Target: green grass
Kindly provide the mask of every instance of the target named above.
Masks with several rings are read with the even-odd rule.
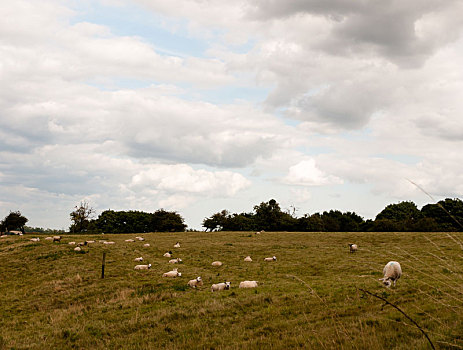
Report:
[[[244,232],[215,232],[211,233],[161,233],[143,234],[147,241],[130,243],[123,240],[137,235],[108,235],[64,236],[60,244],[42,240],[36,243],[28,241],[32,236],[0,238],[0,349],[69,349],[74,348],[165,349],[247,349],[268,347],[278,349],[296,348],[331,349],[424,349],[431,348],[422,333],[398,311],[378,299],[364,294],[358,288],[364,289],[383,297],[403,310],[422,327],[438,349],[463,349],[463,233],[276,233],[267,232],[257,236]],[[378,280],[382,275],[382,268],[389,260],[398,260],[402,264],[403,275],[395,288],[385,289]],[[77,254],[67,242],[104,239],[116,241],[115,245],[109,246],[96,242]],[[149,271],[135,271],[133,258],[141,256],[153,266]],[[211,293],[210,284],[226,281],[233,282],[230,291]],[[205,283],[201,290],[186,288],[186,282],[200,275]],[[170,249],[184,262],[173,266],[162,255]],[[257,280],[261,285],[256,289],[238,289],[241,280]],[[182,277],[173,279],[162,278],[162,274],[174,267],[182,273]],[[348,241],[359,244],[359,251],[353,254],[348,253]],[[100,279],[102,254],[106,253],[105,279]],[[263,257],[277,255],[277,262],[264,262]],[[213,260],[223,261],[223,267],[211,267]],[[253,262],[243,262],[246,255],[251,255]],[[172,248],[178,240],[182,248]],[[143,243],[150,243],[151,247],[143,247]]]

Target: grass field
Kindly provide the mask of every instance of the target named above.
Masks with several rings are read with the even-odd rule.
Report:
[[[138,235],[108,235],[64,236],[60,244],[48,241],[30,242],[30,236],[0,238],[0,349],[67,349],[71,348],[152,349],[250,349],[254,348],[373,349],[429,349],[430,344],[418,328],[400,312],[382,301],[359,290],[365,289],[394,303],[423,328],[437,349],[463,349],[463,233],[266,233],[255,235],[245,232],[143,233],[147,241],[130,243],[123,241]],[[390,259],[401,262],[403,273],[395,288],[387,289],[377,279],[382,277],[382,268]],[[134,271],[134,258],[141,256],[153,266],[149,271]],[[68,241],[98,240],[78,254]],[[228,291],[211,293],[211,283],[232,281],[232,288]],[[205,283],[201,290],[187,289],[186,282],[200,275]],[[241,280],[257,280],[261,285],[255,289],[238,289]],[[163,255],[169,249],[184,262],[173,266]],[[169,279],[161,276],[177,266],[183,277]],[[359,244],[359,251],[353,255],[348,252],[347,242]],[[104,250],[106,254],[105,278],[101,280],[101,261]],[[277,262],[264,262],[263,257],[277,255]],[[111,247],[97,242],[102,239],[116,241]],[[223,261],[223,267],[210,266],[213,260]],[[251,255],[253,262],[243,262],[245,255]],[[178,240],[182,248],[172,248]],[[143,243],[150,243],[151,247],[143,247]]]

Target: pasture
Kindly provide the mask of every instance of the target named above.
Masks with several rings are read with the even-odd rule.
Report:
[[[382,297],[400,308],[423,328],[437,349],[463,349],[463,233],[306,233],[266,232],[260,235],[247,232],[189,232],[183,233],[122,234],[118,235],[65,235],[59,244],[44,240],[45,236],[0,237],[0,349],[63,349],[80,348],[157,349],[250,349],[254,348],[373,349],[430,349],[430,344],[418,328],[400,312],[378,299],[359,290],[363,289]],[[395,288],[386,289],[379,281],[384,266],[390,259],[401,262],[403,273]],[[134,258],[141,256],[152,265],[150,270],[134,271]],[[210,284],[226,281],[232,281],[230,290],[211,293]],[[186,287],[187,281],[200,275],[205,283],[201,290]],[[97,242],[84,247],[82,252],[75,252],[68,242],[79,242],[92,239]],[[260,285],[255,289],[238,289],[239,281],[256,279]],[[173,265],[162,255],[170,250],[184,262]],[[177,267],[183,276],[175,278],[163,278],[162,273]],[[350,255],[347,245],[350,241],[359,244],[359,251]],[[101,279],[102,252],[106,252],[105,278]],[[136,236],[143,236],[146,241],[124,242]],[[263,262],[264,257],[277,256],[276,262]],[[222,267],[210,266],[213,260],[223,261]],[[114,245],[102,245],[98,240],[112,240]],[[247,254],[253,258],[252,262],[242,261]],[[40,242],[30,242],[31,237],[41,237]],[[178,240],[181,248],[172,248]]]

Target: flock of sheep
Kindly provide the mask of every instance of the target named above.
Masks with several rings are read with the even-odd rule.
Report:
[[[399,262],[395,261],[389,261],[383,269],[383,278],[379,279],[388,289],[392,283],[395,287],[397,280],[402,276],[402,270]],[[231,282],[225,282],[212,284],[211,291],[214,292],[226,290],[230,289]],[[204,286],[202,279],[199,275],[197,278],[188,281],[187,285],[192,288],[196,288]],[[238,288],[256,288],[258,285],[258,281],[241,281]],[[164,277],[169,277],[173,278],[183,276],[175,267],[173,270],[166,272],[161,275]],[[91,243],[95,243],[95,241],[86,241],[75,244],[77,242],[69,242],[68,245],[78,245],[73,249],[76,251],[81,251],[81,246],[86,246]],[[139,264],[134,267],[135,270],[147,270],[151,268],[152,264]],[[348,244],[350,253],[355,253],[358,249],[358,244],[350,243]],[[51,240],[54,242],[60,242],[62,237],[63,236],[54,236],[50,237],[46,237],[45,240]],[[135,239],[126,239],[125,242],[145,241],[144,237],[135,237]],[[175,258],[170,260],[167,262],[174,264],[182,262],[182,258]],[[263,258],[263,260],[267,262],[275,261],[277,260],[276,256]],[[218,268],[224,264],[220,261],[214,261],[211,265]],[[172,251],[168,251],[163,256],[168,258],[172,258]],[[252,259],[249,255],[244,258],[244,262],[252,262]],[[100,241],[104,244],[110,245],[116,243],[112,241]],[[133,260],[139,262],[143,262],[143,257],[138,257]],[[34,242],[40,241],[40,238],[31,238],[30,240]],[[174,248],[180,248],[180,244],[178,241],[174,246]],[[149,243],[145,243],[143,247],[150,247]],[[260,231],[255,234],[260,234],[266,231]]]

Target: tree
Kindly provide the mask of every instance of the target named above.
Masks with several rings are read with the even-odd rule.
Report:
[[[228,211],[226,210],[221,210],[223,211],[214,214],[210,217],[203,220],[202,226],[205,227],[206,231],[209,229],[211,232],[215,230],[219,231],[223,229],[226,225],[226,223],[229,217],[230,216]]]
[[[23,234],[25,233],[24,226],[28,221],[28,219],[21,214],[20,211],[12,212],[10,211],[9,215],[8,215],[4,218],[0,224],[2,232],[3,230],[7,232],[15,229],[20,230]]]
[[[174,212],[170,212],[163,209],[159,209],[152,214],[151,225],[152,231],[159,232],[181,232],[185,231],[187,225],[184,224],[184,220],[178,213]]]
[[[79,233],[86,232],[89,226],[90,220],[94,215],[95,211],[92,207],[89,206],[88,202],[84,201],[78,206],[76,206],[74,211],[70,213],[70,217],[72,223],[70,227],[70,232],[75,233]]]
[[[444,231],[461,231],[463,228],[463,202],[458,199],[453,199],[447,198],[444,200],[442,200],[435,204],[428,204],[422,207],[421,212],[424,217],[434,219],[439,226],[439,230]]]

